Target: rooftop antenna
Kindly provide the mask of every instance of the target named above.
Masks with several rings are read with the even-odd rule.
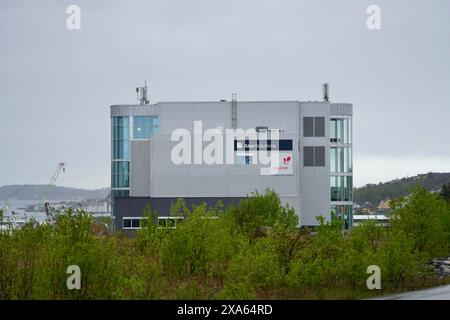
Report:
[[[138,87],[136,88],[137,100],[138,100],[140,104],[149,104],[149,101],[147,93],[147,84],[145,79],[144,86],[142,87]]]
[[[323,100],[328,102],[329,100],[329,85],[328,83],[324,83],[322,87],[323,91]]]

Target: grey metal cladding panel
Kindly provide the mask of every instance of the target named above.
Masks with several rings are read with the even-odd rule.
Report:
[[[136,104],[138,105],[111,105],[110,108],[110,115],[111,117],[116,116],[137,116],[154,115],[158,115],[159,111],[158,104],[148,105],[142,105]]]
[[[194,121],[202,121],[202,129],[204,131],[210,128],[214,128],[218,125],[222,125],[226,128],[231,126],[231,103],[227,102],[222,102],[186,103],[167,103],[165,102],[160,104],[160,133],[171,134],[173,130],[181,128],[189,130],[192,134],[194,126]]]
[[[255,128],[258,126],[266,126],[270,128],[276,128],[281,125],[286,132],[298,132],[299,104],[298,102],[285,101],[273,102],[242,102],[238,101],[237,108],[237,124],[238,128],[248,129],[249,128]]]
[[[348,103],[332,103],[330,107],[330,114],[333,115],[347,115],[351,116],[352,114],[353,105]]]
[[[131,140],[130,145],[130,154],[131,158],[130,165],[130,196],[149,196],[150,194],[151,158],[150,154],[151,146],[151,140]]]

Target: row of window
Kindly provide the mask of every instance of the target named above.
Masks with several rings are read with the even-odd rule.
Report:
[[[184,219],[183,217],[158,217],[158,228],[165,229],[175,229],[177,225],[177,224],[181,223]],[[140,229],[143,227],[142,222],[142,220],[147,218],[139,217],[124,217],[122,226],[124,230],[135,230]]]
[[[303,136],[306,137],[324,137],[325,135],[325,117],[303,117]]]

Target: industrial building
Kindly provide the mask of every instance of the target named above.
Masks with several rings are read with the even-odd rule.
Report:
[[[332,211],[343,220],[345,229],[352,227],[352,103],[330,103],[327,84],[323,85],[323,101],[241,101],[233,94],[231,100],[192,102],[165,102],[149,103],[146,87],[137,88],[138,103],[126,105],[111,105],[111,184],[112,210],[116,230],[128,230],[139,229],[144,209],[149,204],[158,211],[163,226],[175,226],[177,221],[169,218],[169,207],[180,197],[184,198],[188,206],[203,202],[213,206],[219,199],[226,205],[232,204],[256,191],[263,193],[267,187],[275,190],[283,203],[287,203],[295,209],[302,226],[317,226],[317,215],[330,219]],[[243,136],[233,135],[239,130],[247,132],[256,132],[256,136]],[[209,153],[215,157],[205,157],[212,145],[218,149]],[[261,161],[264,152],[270,160]]]

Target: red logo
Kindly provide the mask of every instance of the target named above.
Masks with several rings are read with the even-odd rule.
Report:
[[[283,164],[286,165],[290,162],[292,158],[291,159],[291,155],[287,155],[289,156],[283,158],[282,161]]]

